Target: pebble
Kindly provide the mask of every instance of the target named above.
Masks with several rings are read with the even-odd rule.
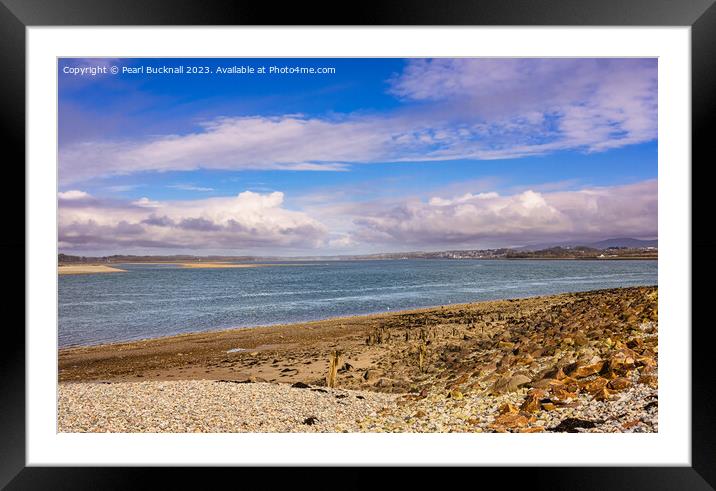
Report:
[[[65,432],[338,432],[361,432],[360,422],[387,406],[393,405],[396,395],[333,389],[322,392],[295,389],[286,384],[257,383],[231,384],[202,380],[187,381],[141,382],[103,384],[99,383],[61,383],[59,387],[58,410],[58,432]]]

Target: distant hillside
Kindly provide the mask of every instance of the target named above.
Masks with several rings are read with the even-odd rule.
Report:
[[[644,240],[632,238],[612,238],[590,243],[574,241],[557,243],[544,243],[525,246],[517,248],[514,250],[529,251],[536,251],[554,248],[558,247],[563,248],[573,248],[579,246],[602,250],[609,248],[621,248],[625,247],[634,249],[652,247],[658,247],[658,240]]]
[[[93,263],[130,263],[153,262],[199,262],[204,261],[208,262],[227,261],[253,261],[258,259],[252,256],[207,256],[185,255],[155,256],[120,255],[104,256],[100,257],[94,256],[76,256],[59,253],[58,258],[59,264]]]
[[[610,258],[629,259],[657,259],[659,250],[649,248],[654,241],[642,241],[635,239],[610,239],[597,243],[598,247],[581,245],[548,247],[537,250],[531,250],[526,248],[512,249],[508,248],[492,249],[454,250],[430,252],[404,252],[361,255],[287,257],[253,256],[197,256],[191,255],[151,256],[118,255],[99,257],[87,257],[58,254],[58,264],[75,264],[79,263],[90,264],[118,263],[167,262],[224,262],[241,261],[245,262],[260,261],[264,262],[268,261],[353,260],[414,259],[518,259],[522,258],[539,259],[606,259]],[[627,241],[636,241],[639,245],[634,248],[621,245],[631,243]]]
[[[658,247],[658,240],[643,240],[631,238],[612,238],[584,245],[597,249],[605,249],[613,247],[642,248],[651,247]]]

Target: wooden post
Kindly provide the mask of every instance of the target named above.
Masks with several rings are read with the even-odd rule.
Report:
[[[419,369],[422,373],[424,371],[424,367],[426,355],[426,346],[425,344],[421,344],[419,348]]]
[[[326,379],[327,387],[331,388],[335,387],[337,373],[340,363],[340,352],[334,351],[331,355],[329,362],[329,366],[328,373]]]

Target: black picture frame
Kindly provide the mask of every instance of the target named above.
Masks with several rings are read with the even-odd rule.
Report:
[[[714,265],[708,254],[716,251],[710,219],[710,180],[703,178],[711,160],[710,129],[716,109],[716,0],[454,0],[437,3],[426,0],[361,1],[348,4],[315,2],[273,3],[253,1],[147,0],[0,0],[0,66],[3,70],[0,117],[4,156],[15,155],[6,161],[6,183],[16,191],[1,193],[9,223],[16,232],[1,234],[0,247],[16,280],[21,274],[25,286],[24,265],[17,258],[25,258],[24,219],[17,211],[19,201],[24,201],[24,177],[25,135],[25,30],[27,26],[198,25],[410,25],[651,26],[691,26],[692,59],[692,261],[700,260],[692,275],[692,311],[704,313],[710,291],[705,282],[697,289],[695,279],[713,279]],[[694,314],[691,327],[692,345],[692,467],[594,468],[470,469],[445,473],[451,483],[470,482],[488,483],[493,476],[516,485],[557,489],[631,489],[716,489],[715,371],[708,337],[713,327],[703,315],[700,326]],[[4,332],[5,348],[0,359],[0,485],[12,489],[122,489],[148,486],[147,474],[160,474],[165,488],[176,482],[187,488],[192,469],[26,467],[25,440],[25,340],[19,321],[5,321]],[[369,486],[370,478],[363,469],[340,470],[341,487]],[[4,296],[4,305],[18,310],[26,291],[13,283]],[[320,485],[311,469],[293,469],[290,480]],[[203,488],[211,481],[225,478],[230,469],[202,472]],[[412,486],[411,479],[423,480],[423,472],[408,472],[401,476],[402,487]],[[682,161],[668,165],[690,165]]]

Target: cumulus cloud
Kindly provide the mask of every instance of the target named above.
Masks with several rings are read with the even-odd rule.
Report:
[[[653,237],[657,235],[657,181],[645,181],[640,183],[621,186],[592,188],[573,191],[542,193],[529,190],[516,194],[503,196],[495,193],[468,194],[452,198],[433,197],[427,201],[413,200],[381,208],[375,206],[356,210],[354,220],[356,226],[355,239],[364,242],[391,244],[399,243],[423,246],[520,245],[539,240],[581,240],[620,236]]]
[[[447,206],[452,205],[456,203],[462,203],[471,201],[476,200],[484,200],[491,199],[499,197],[498,193],[492,192],[486,193],[479,193],[477,194],[467,193],[462,196],[450,199],[447,199],[439,197],[433,197],[429,199],[429,204],[433,206]]]
[[[137,206],[151,208],[156,208],[162,206],[159,202],[151,200],[150,199],[146,197],[142,197],[142,198],[132,202],[132,204]]]
[[[325,254],[379,250],[502,247],[549,241],[598,240],[616,236],[657,237],[658,212],[657,181],[651,180],[634,184],[563,191],[538,191],[531,189],[505,195],[494,192],[464,193],[453,196],[433,194],[421,199],[327,202],[322,205],[312,205],[301,211],[286,209],[282,192],[260,193],[246,191],[234,196],[188,201],[159,202],[143,198],[132,202],[92,200],[62,202],[59,214],[59,239],[62,250],[66,252],[109,250],[125,252],[140,249],[198,251],[217,250],[237,254],[269,254],[289,250]]]
[[[351,247],[356,245],[356,243],[353,239],[349,234],[341,234],[336,237],[328,241],[329,247],[338,249]]]
[[[168,248],[190,250],[218,249],[234,251],[238,253],[252,248],[273,247],[316,247],[324,243],[327,231],[323,225],[304,213],[287,209],[283,206],[284,196],[281,192],[262,194],[246,191],[235,196],[189,201],[157,202],[144,198],[131,203],[111,203],[91,202],[81,207],[60,207],[59,218],[59,239],[61,247],[66,251],[99,250],[107,249],[128,250],[135,248]]]
[[[85,200],[91,198],[91,195],[83,191],[77,190],[69,190],[67,191],[58,193],[58,198],[61,200],[71,201],[72,200]]]
[[[222,117],[204,121],[194,132],[153,136],[130,140],[89,140],[70,144],[60,148],[60,180],[66,184],[100,176],[156,171],[208,169],[269,169],[338,171],[347,169],[350,164],[380,162],[429,161],[455,159],[496,159],[545,154],[562,150],[601,151],[656,139],[657,87],[656,59],[436,59],[409,61],[404,71],[390,80],[390,92],[404,102],[403,106],[389,112],[368,114],[364,112],[320,117],[299,115]]]

